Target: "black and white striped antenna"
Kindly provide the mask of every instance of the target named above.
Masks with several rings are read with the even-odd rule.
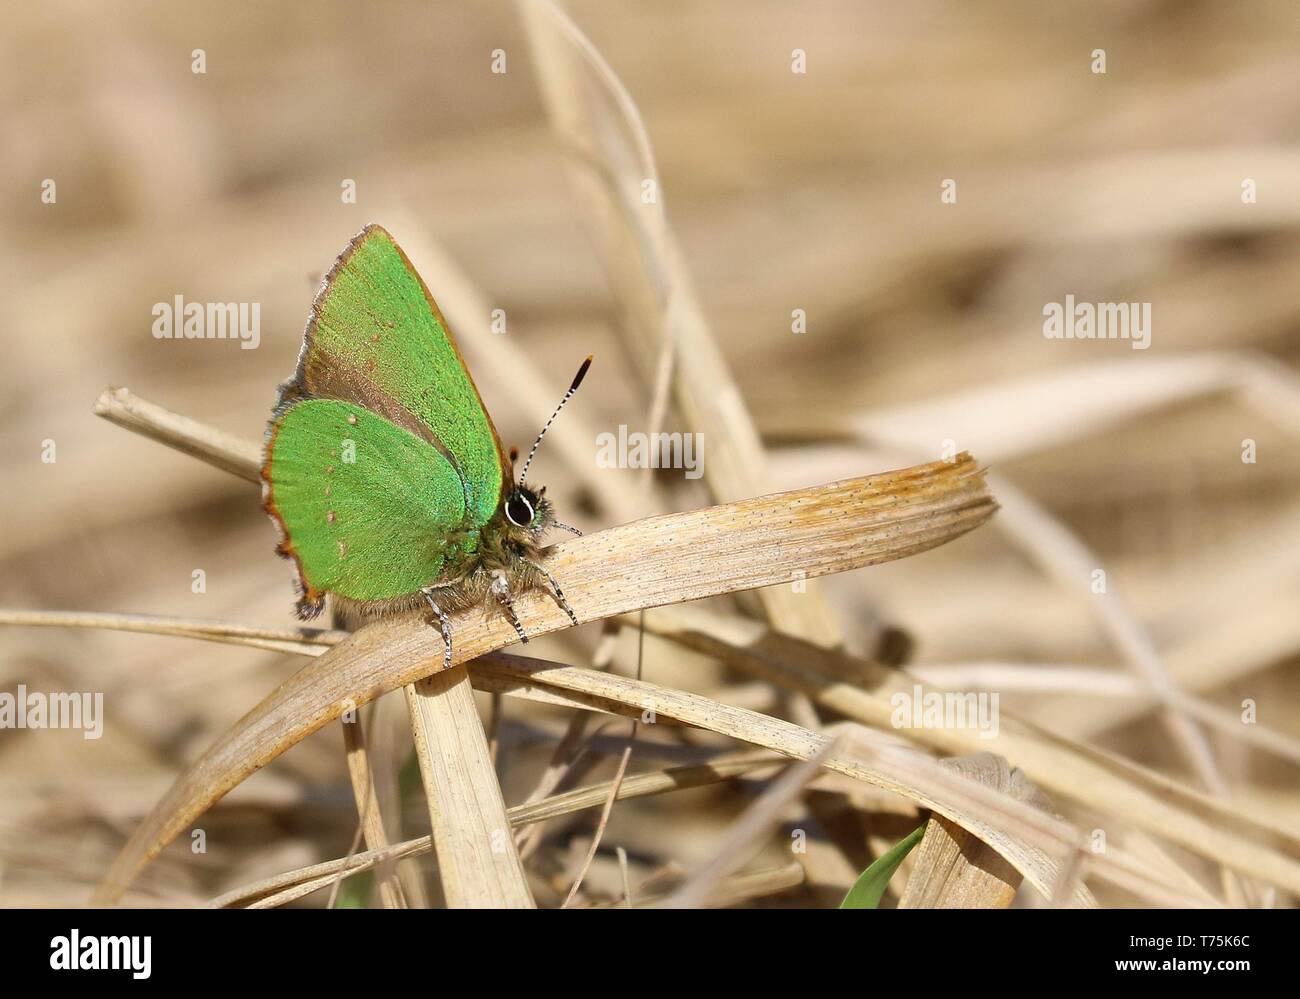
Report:
[[[528,469],[545,435],[556,418],[565,405],[578,389],[592,362],[592,355],[588,355],[580,367],[564,396],[538,435],[526,459],[518,480],[520,486],[524,485]]]

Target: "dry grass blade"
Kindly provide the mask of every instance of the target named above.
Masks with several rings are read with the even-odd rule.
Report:
[[[334,644],[346,637],[347,632],[312,629],[275,629],[207,619],[181,618],[158,615],[56,611],[40,611],[5,609],[0,611],[0,624],[19,626],[93,628],[191,638],[304,655],[319,655],[320,647]]]
[[[865,729],[852,744],[826,755],[825,768],[900,795],[951,818],[993,846],[1045,894],[1051,890],[1058,869],[1046,851],[1071,852],[1079,834],[1066,823],[960,775],[915,752],[864,741]],[[475,671],[486,671],[552,685],[604,701],[616,700],[652,713],[658,719],[670,718],[802,760],[810,760],[830,744],[831,738],[785,720],[720,703],[706,697],[621,676],[532,660],[499,652],[487,655],[474,665]],[[1182,898],[1144,869],[1126,864],[1113,852],[1098,863],[1098,874],[1137,881],[1136,891],[1160,890],[1163,898]],[[1088,894],[1082,890],[1075,895],[1078,904],[1091,904]]]
[[[258,472],[261,460],[260,446],[180,415],[136,396],[124,387],[109,387],[101,394],[94,406],[95,414],[123,427],[204,461],[254,483],[260,483]]]
[[[1141,677],[1160,698],[1172,704],[1175,691],[1154,643],[1111,586],[1101,594],[1095,594],[1083,584],[1101,562],[1063,525],[1009,483],[1003,483],[1007,501],[1016,515],[1005,519],[1002,528],[1065,587],[1073,586],[1078,593],[1089,593],[1096,615],[1131,670]],[[1181,753],[1207,788],[1217,795],[1224,796],[1226,786],[1204,733],[1172,705],[1165,713],[1165,722]]]
[[[1150,687],[1140,679],[1098,667],[1084,666],[1061,666],[1049,663],[1009,662],[1003,663],[926,664],[909,666],[909,672],[928,683],[950,688],[1040,692],[1117,699],[1121,708],[1151,696]],[[1300,741],[1278,730],[1259,724],[1242,726],[1239,714],[1219,707],[1204,699],[1172,688],[1163,695],[1183,713],[1215,729],[1217,735],[1237,740],[1300,765]]]
[[[580,538],[549,549],[548,565],[562,583],[579,620],[596,620],[645,608],[787,582],[796,574],[812,577],[875,564],[928,550],[979,526],[996,510],[980,469],[968,454],[957,459],[641,521]],[[97,897],[102,900],[118,898],[139,870],[199,814],[252,773],[350,707],[439,671],[442,650],[441,636],[417,617],[372,623],[301,670],[245,716],[180,777],[116,858]],[[514,630],[504,620],[467,610],[454,619],[456,664],[515,642]],[[535,636],[568,627],[568,617],[545,595],[535,590],[520,597],[516,608]],[[199,454],[205,439],[199,429],[153,414],[190,442]]]
[[[715,500],[732,500],[768,491],[763,443],[721,349],[708,324],[663,207],[663,195],[649,137],[632,96],[594,44],[553,0],[521,0],[519,6],[534,56],[540,86],[552,124],[565,146],[578,154],[576,177],[615,289],[634,328],[633,347],[642,350],[645,367],[666,356],[690,357],[690,363],[673,365],[675,399],[689,425],[709,441],[710,457],[704,468],[705,479]],[[759,594],[770,619],[781,630],[830,645],[838,641],[838,624],[815,584],[799,594],[774,588]]]
[[[1073,585],[1078,593],[1088,593],[1096,616],[1132,671],[1141,676],[1167,707],[1161,717],[1176,746],[1206,790],[1221,798],[1227,798],[1227,785],[1205,732],[1180,709],[1172,696],[1176,690],[1153,640],[1127,607],[1121,596],[1109,585],[1100,595],[1084,589],[1083,583],[1101,562],[1063,524],[1009,483],[1004,483],[1015,513],[1002,524],[1007,534],[1065,587]],[[1226,868],[1221,873],[1224,890],[1230,902],[1237,905],[1254,894],[1253,886],[1240,884]]]
[[[1114,811],[1117,802],[1125,801],[1151,779],[1150,773],[1026,724],[1003,712],[1001,738],[1011,737],[1020,744],[1014,749],[1002,746],[1064,794],[1104,812]],[[690,647],[723,654],[731,664],[783,685],[808,683],[806,674],[775,669],[770,656],[756,657],[756,650],[714,645],[700,646],[686,637],[690,634],[743,641],[747,635],[757,640],[761,633],[752,622],[731,621],[695,614],[683,621],[684,610],[661,610],[648,618],[651,632],[684,641]],[[641,709],[606,698],[563,691],[512,673],[490,673],[480,666],[471,676],[475,688],[565,707],[638,718]],[[252,631],[289,638],[292,633],[200,619],[184,621],[185,629],[176,630],[178,619],[131,615],[50,614],[40,614],[40,623],[119,628],[126,622],[133,631],[186,636],[216,640],[225,632]],[[820,681],[825,687],[817,699],[843,713],[870,723],[884,724],[889,711],[888,696],[894,686],[879,686],[881,681],[908,683],[906,673],[855,660],[854,671],[863,671],[868,690]],[[1149,809],[1130,803],[1124,807],[1126,817],[1196,849],[1199,838],[1180,837],[1176,831],[1187,823],[1162,812],[1148,816]],[[917,739],[943,751],[967,751],[979,747],[977,742],[930,730],[913,732]],[[1187,790],[1172,782],[1162,781],[1156,795],[1175,806],[1199,811],[1198,800],[1182,802]],[[312,644],[302,650],[306,655],[322,655],[326,647],[346,639],[346,632],[322,631],[311,636]],[[1058,755],[1064,746],[1072,763],[1058,779]],[[26,624],[26,612],[4,612],[0,620]],[[1107,761],[1110,772],[1093,768],[1090,759]],[[844,664],[827,664],[827,674],[842,673]],[[675,719],[660,715],[659,724],[681,724]],[[1195,885],[1180,869],[1179,876],[1185,886]],[[1196,884],[1194,891],[1206,901],[1211,898]],[[1125,789],[1122,784],[1133,779],[1139,786]],[[1174,869],[1167,858],[1163,867]]]
[[[433,838],[446,902],[449,908],[497,907],[530,908],[536,907],[512,836],[501,792],[466,670],[457,666],[407,686],[405,690],[419,764],[426,791]]]
[[[1062,822],[928,761],[878,754],[868,766],[855,754],[836,754],[825,763],[830,769],[908,797],[922,805],[948,815],[995,846],[1041,891],[1049,894],[1055,882],[1056,866],[1042,861],[1041,850],[1024,849],[1023,843],[1035,840],[1067,854],[1074,850],[1078,832]],[[706,729],[769,748],[788,757],[808,759],[830,740],[785,721],[716,703],[706,698],[615,676],[496,653],[473,666],[523,681],[546,682],[600,701],[616,700],[643,710],[653,708],[660,718],[671,716]],[[1168,905],[1202,905],[1202,895],[1191,895],[1114,848],[1094,861],[1096,873],[1142,896]],[[608,785],[588,790],[586,806],[594,806],[606,798]],[[421,850],[418,844],[403,844],[395,856],[405,856]],[[1075,894],[1075,904],[1090,904],[1090,897],[1081,889]],[[1015,826],[1015,837],[1001,832],[1005,825]],[[318,887],[328,883],[335,874],[328,875]]]
[[[922,839],[913,857],[914,864],[898,908],[1008,908],[1013,900],[1021,882],[1018,872],[986,844],[974,839],[971,834],[942,816],[931,816]],[[944,761],[965,774],[1050,812],[1050,802],[1020,771],[1010,768],[1004,760],[989,753],[980,753],[972,756]]]
[[[158,615],[70,612],[59,611],[33,612],[18,610],[0,610],[0,624],[22,626],[98,628],[194,639],[315,657],[348,638],[349,632],[339,630],[275,629],[209,619],[183,619]],[[504,693],[526,700],[588,712],[604,713],[636,718],[640,712],[626,705],[590,698],[581,699],[557,689],[510,678],[475,673],[470,678],[475,689],[489,693]],[[566,770],[562,767],[548,779],[549,785],[536,798],[546,797],[554,788]],[[667,718],[661,722],[667,725],[679,724]]]
[[[875,444],[909,450],[951,436],[953,427],[961,427],[960,440],[992,462],[1004,462],[1029,453],[1069,444],[1113,426],[1126,426],[1152,412],[1216,392],[1234,390],[1282,425],[1300,431],[1300,390],[1294,377],[1278,364],[1252,355],[1203,353],[1079,365],[1052,373],[1036,372],[1033,377],[1007,379],[975,389],[911,404],[862,413],[851,420],[850,429]],[[802,432],[840,432],[846,428],[801,428]]]
[[[1046,790],[1081,802],[1176,843],[1200,855],[1271,882],[1300,890],[1300,840],[1240,802],[1225,803],[1103,751],[1073,742],[1018,719],[1003,710],[996,739],[983,739],[975,730],[950,727],[907,729],[909,738],[949,755],[964,755],[994,748]],[[722,659],[732,665],[775,684],[807,694],[819,704],[865,724],[891,731],[894,693],[911,693],[917,681],[907,673],[776,635],[751,622],[723,619],[674,607],[647,616],[647,630]]]
[[[360,827],[367,849],[373,851],[384,850],[389,844],[376,794],[374,777],[361,718],[355,713],[349,718],[346,712],[342,722],[348,771],[357,805]],[[390,863],[379,866],[376,878],[383,907],[391,909],[407,908],[408,904],[394,865]],[[374,717],[372,704],[371,719]]]
[[[228,892],[210,901],[208,907],[229,907],[261,901],[274,905],[284,904],[318,890],[341,873],[356,874],[388,861],[421,855],[433,850],[432,837],[426,836],[398,844],[381,851],[368,851],[273,876]],[[649,796],[717,783],[783,762],[785,757],[765,751],[749,751],[723,757],[703,765],[675,767],[626,777],[617,790],[618,800]],[[535,801],[510,807],[507,813],[512,829],[542,824],[552,819],[602,805],[615,782],[607,781]]]
[[[637,722],[633,721],[632,732],[623,748],[609,792],[605,801],[585,857],[560,907],[568,908],[577,896],[596,856],[621,786],[627,772],[635,737]]]
[[[707,896],[699,904],[707,908],[723,908],[737,905],[750,900],[781,894],[803,884],[805,880],[804,868],[796,861],[781,867],[726,877],[715,883]],[[667,895],[651,895],[635,901],[633,908],[653,908],[672,904]],[[594,906],[602,909],[609,906]]]
[[[590,716],[587,711],[576,711],[571,716],[565,732],[552,751],[551,758],[533,790],[527,798],[529,802],[540,800],[553,794],[582,757],[585,750],[585,742]],[[616,622],[605,622],[599,642],[591,660],[594,669],[606,670],[612,662],[621,628]],[[540,845],[546,829],[546,823],[538,823],[516,838],[521,856],[525,861]]]
[[[792,802],[817,775],[824,761],[836,749],[835,742],[829,742],[807,760],[791,766],[779,776],[730,828],[713,857],[662,903],[665,907],[690,909],[703,906],[721,881],[745,861],[746,853],[759,838],[771,833],[779,821],[782,810]]]

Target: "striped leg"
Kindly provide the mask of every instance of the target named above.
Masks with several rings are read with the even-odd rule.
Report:
[[[426,587],[420,591],[438,619],[445,648],[444,650],[443,669],[450,668],[452,656],[452,636],[449,618],[437,603],[433,595],[437,587]]]
[[[519,620],[514,607],[509,581],[504,572],[496,570],[493,575],[488,591],[490,596],[500,604],[522,643],[527,643],[529,639]]]
[[[545,577],[551,588],[556,601],[569,617],[573,625],[577,626],[580,623],[568,602],[558,582],[552,574],[540,564],[533,562],[527,562],[530,566]]]

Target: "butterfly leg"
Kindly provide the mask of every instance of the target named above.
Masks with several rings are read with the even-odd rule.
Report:
[[[488,588],[488,594],[500,604],[522,643],[527,643],[529,639],[519,620],[515,610],[508,580],[504,572],[498,570],[493,573],[492,580]]]
[[[421,593],[437,617],[440,625],[441,634],[445,645],[443,665],[444,669],[450,668],[452,655],[452,636],[449,618],[436,601],[433,594],[436,589],[435,587],[422,588]]]
[[[529,561],[527,564],[546,578],[552,590],[557,603],[566,613],[575,627],[580,623],[565,596],[558,582],[552,574],[540,564]]]

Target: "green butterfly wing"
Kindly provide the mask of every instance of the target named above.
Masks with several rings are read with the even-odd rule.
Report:
[[[283,388],[282,401],[299,397],[332,398],[358,403],[437,446],[455,467],[465,487],[467,512],[479,526],[495,515],[509,472],[509,461],[461,355],[432,296],[402,250],[382,227],[369,225],[354,238],[328,274],[313,305],[295,378]]]
[[[511,479],[510,463],[436,303],[400,248],[386,231],[372,224],[355,237],[330,271],[313,305],[296,373],[284,386],[268,432],[263,470],[265,508],[282,528],[281,553],[294,558],[300,574],[299,615],[312,617],[322,608],[325,591],[361,601],[382,601],[408,595],[440,578],[449,555],[474,549],[479,529],[497,513],[505,484]]]
[[[268,506],[280,520],[285,538],[280,551],[297,559],[302,574],[302,609],[317,612],[325,591],[362,601],[385,600],[414,592],[440,577],[446,562],[468,538],[458,530],[465,519],[464,489],[456,470],[436,448],[408,431],[350,402],[312,399],[290,405],[275,422],[268,448],[271,455]]]

